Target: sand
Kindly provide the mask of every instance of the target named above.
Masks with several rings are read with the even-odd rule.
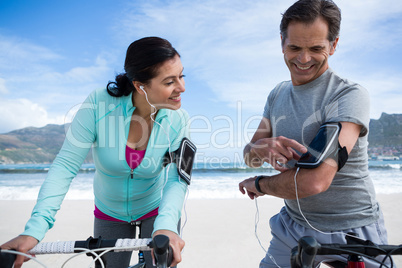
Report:
[[[187,242],[183,254],[183,260],[179,267],[195,268],[200,267],[256,267],[265,254],[255,235],[255,221],[256,209],[255,202],[245,198],[235,199],[189,199],[186,204],[187,222],[183,232],[183,239]],[[58,214],[55,226],[47,234],[44,241],[83,240],[92,235],[93,215],[93,202],[88,200],[65,200]],[[0,213],[1,217],[0,232],[0,242],[2,243],[21,233],[34,205],[34,201],[0,201]],[[393,194],[391,195],[379,195],[378,199],[383,209],[390,244],[402,244],[402,225],[401,206],[402,194]],[[263,246],[267,248],[271,237],[268,222],[269,218],[278,212],[283,204],[283,200],[269,197],[258,198],[259,215],[258,234]],[[42,255],[37,258],[49,267],[56,268],[61,266],[70,255]],[[68,263],[65,267],[88,267],[91,262],[90,257],[81,256]],[[30,260],[22,267],[41,267]],[[402,267],[402,257],[395,257],[396,264]]]

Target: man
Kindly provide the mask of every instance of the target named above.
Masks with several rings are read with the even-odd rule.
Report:
[[[291,80],[278,84],[268,97],[261,122],[251,141],[244,149],[244,158],[247,165],[257,167],[267,162],[281,173],[273,176],[260,176],[247,179],[239,184],[240,191],[253,199],[264,194],[284,198],[285,204],[280,213],[272,217],[270,221],[272,240],[266,256],[260,263],[260,267],[290,267],[290,251],[302,236],[313,236],[321,243],[346,243],[345,236],[346,232],[353,232],[363,239],[369,239],[375,243],[387,244],[387,237],[381,211],[375,197],[375,191],[368,172],[367,139],[369,120],[369,97],[367,91],[359,85],[337,75],[329,66],[328,58],[334,54],[339,38],[341,15],[339,8],[330,0],[300,0],[291,6],[283,15],[280,28],[281,32],[282,50],[285,62],[290,72]],[[309,169],[303,168],[297,169],[295,165],[301,154],[311,150],[307,147],[316,135],[320,126],[327,122],[340,122],[341,128],[338,140],[341,148],[346,147],[348,159],[343,167],[336,157],[328,157],[318,168]],[[326,260],[329,256],[317,257],[315,261]],[[366,266],[380,266],[374,262]],[[330,256],[334,258],[346,259],[339,256]]]

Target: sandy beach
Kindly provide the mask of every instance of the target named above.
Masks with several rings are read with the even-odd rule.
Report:
[[[183,260],[179,267],[195,268],[202,267],[258,267],[259,261],[265,254],[254,234],[256,209],[255,202],[244,197],[239,199],[189,199],[186,204],[187,222],[183,232],[183,239],[187,242],[183,255]],[[88,200],[66,200],[58,214],[55,226],[48,233],[43,241],[84,240],[92,235],[93,213],[93,202]],[[34,205],[34,201],[0,201],[0,211],[2,220],[0,226],[0,242],[2,243],[21,233]],[[378,199],[383,209],[390,244],[402,244],[402,218],[401,214],[402,209],[399,205],[402,199],[402,194],[393,194],[389,195],[379,195]],[[269,218],[278,212],[283,203],[281,199],[263,197],[258,199],[259,215],[258,234],[263,246],[267,247],[271,237],[268,222]],[[46,255],[37,258],[49,267],[56,268],[61,266],[70,255]],[[89,257],[81,256],[68,263],[65,267],[88,267],[91,261]],[[41,267],[31,260],[23,267]],[[402,257],[394,258],[396,264],[402,267]]]

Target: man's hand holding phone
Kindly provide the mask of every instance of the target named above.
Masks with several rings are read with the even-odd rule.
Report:
[[[263,138],[250,145],[250,155],[253,159],[256,158],[262,163],[266,162],[272,165],[273,168],[281,172],[288,170],[288,167],[285,165],[291,160],[299,160],[300,156],[297,152],[303,153],[307,153],[307,148],[301,144],[294,140],[281,136],[277,137],[269,138]]]

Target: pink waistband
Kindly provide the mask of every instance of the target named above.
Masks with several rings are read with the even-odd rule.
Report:
[[[105,220],[109,221],[122,222],[126,222],[110,216],[106,214],[101,211],[95,206],[94,215],[97,219]],[[138,221],[142,220],[158,215],[158,208],[156,208],[143,216],[133,221]]]

